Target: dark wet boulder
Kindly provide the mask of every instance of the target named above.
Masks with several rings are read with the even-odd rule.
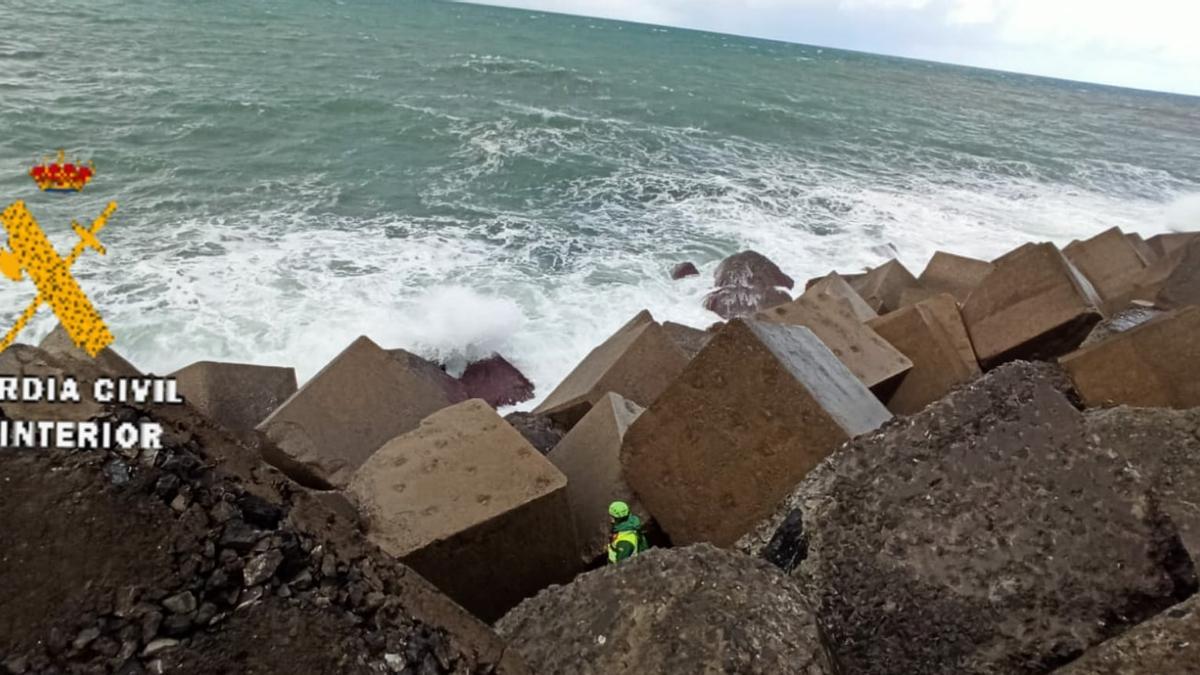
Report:
[[[810,589],[833,654],[845,673],[913,675],[1006,673],[1016,675],[1048,672],[1196,592],[1195,570],[1167,510],[1154,498],[1150,482],[1118,453],[1103,451],[1063,392],[1068,383],[1054,365],[1018,362],[1001,366],[910,417],[901,418],[844,446],[809,473],[766,525],[738,545],[797,565],[792,572]]]
[[[791,297],[784,289],[794,288],[794,280],[780,270],[778,266],[760,253],[748,250],[730,256],[721,262],[714,273],[714,289],[704,298],[704,307],[725,319],[748,316],[759,310],[775,306],[790,301]]]
[[[709,673],[827,675],[835,673],[822,646],[816,622],[798,583],[763,561],[703,544],[674,549],[654,549],[627,561],[579,576],[567,586],[551,587],[517,606],[495,625],[536,672],[587,675],[638,675],[650,673]]]
[[[764,255],[752,250],[746,250],[727,257],[718,266],[714,274],[715,286],[753,286],[794,288],[794,280],[780,269],[777,265]]]
[[[494,407],[513,405],[529,400],[534,397],[534,384],[518,369],[500,355],[493,356],[470,363],[459,378],[469,398],[481,398]]]
[[[688,277],[699,275],[699,272],[693,262],[683,262],[675,265],[671,271],[671,277],[673,280],[677,280]]]
[[[517,411],[505,415],[504,419],[515,429],[536,449],[544,455],[550,452],[564,436],[568,429],[560,425],[548,416],[530,412]]]

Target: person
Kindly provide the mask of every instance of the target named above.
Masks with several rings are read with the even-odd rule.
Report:
[[[613,501],[609,508],[611,523],[612,539],[608,547],[609,563],[614,564],[643,552],[648,546],[642,530],[642,524],[638,516],[631,513],[628,505],[622,501]]]

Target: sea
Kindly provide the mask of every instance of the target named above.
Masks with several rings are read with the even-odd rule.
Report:
[[[798,282],[834,270],[856,272],[896,256],[917,275],[937,249],[988,259],[1028,240],[1064,244],[1114,226],[1147,236],[1176,229],[1200,229],[1200,99],[672,28],[427,0],[164,0],[51,3],[0,0],[0,207],[22,199],[63,255],[75,244],[72,219],[87,224],[112,200],[119,206],[100,236],[107,252],[86,251],[73,272],[115,335],[114,348],[144,370],[162,375],[200,359],[294,366],[302,383],[360,335],[462,368],[468,360],[499,352],[525,371],[543,398],[594,346],[643,308],[658,318],[705,328],[719,318],[700,307],[716,265],[725,256],[750,247],[773,259]],[[94,162],[97,177],[80,194],[41,193],[27,174],[32,165],[58,150]],[[6,330],[37,293],[33,283],[0,278],[0,329]],[[44,306],[18,340],[34,344],[58,322]],[[673,282],[667,272],[681,260],[697,263],[701,276]]]

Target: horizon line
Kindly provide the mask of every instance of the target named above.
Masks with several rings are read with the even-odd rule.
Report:
[[[869,56],[899,59],[913,62],[969,69],[1001,74],[1035,78],[1058,82],[1107,88],[1139,93],[1200,99],[1200,91],[1194,94],[1176,90],[1164,90],[1056,76],[1023,71],[1009,70],[960,62],[940,61],[894,53],[865,51],[858,49],[793,41],[779,38],[665,24],[660,24],[629,19],[620,19],[590,14],[576,14],[560,11],[524,8],[479,0],[447,0],[452,4],[459,4],[531,14],[543,14],[552,16],[603,21],[655,28],[683,31],[775,43],[786,45],[839,51]]]

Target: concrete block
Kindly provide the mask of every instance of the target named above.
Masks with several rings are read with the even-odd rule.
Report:
[[[811,330],[838,359],[865,385],[878,393],[890,391],[901,377],[912,367],[912,362],[867,325],[860,321],[850,303],[841,297],[825,294],[805,295],[795,301],[758,314],[756,318],[775,323],[804,326]]]
[[[644,411],[639,405],[610,393],[603,396],[546,457],[567,477],[567,490],[577,535],[581,560],[589,563],[604,554],[610,539],[610,525],[607,510],[610,503],[616,500],[627,501],[635,513],[644,513],[621,474],[620,451],[625,433],[629,426]]]
[[[842,298],[848,302],[854,314],[858,320],[864,322],[879,315],[843,277],[834,271],[806,287],[804,295],[810,297],[820,294]]]
[[[1186,245],[1172,253],[1172,257],[1177,258],[1173,268],[1163,281],[1155,298],[1155,304],[1161,308],[1172,309],[1192,305],[1200,305],[1200,237],[1195,237]]]
[[[1063,357],[1060,362],[1067,369],[1083,402],[1090,407],[1121,405],[1185,409],[1200,406],[1200,339],[1200,307],[1188,307],[1170,313]]]
[[[1155,253],[1160,258],[1165,258],[1175,251],[1181,248],[1195,238],[1200,237],[1200,232],[1172,232],[1156,235],[1147,240],[1147,244]]]
[[[416,427],[422,418],[452,403],[446,391],[426,373],[410,366],[365,337],[359,337],[256,427],[286,454],[335,486],[343,486],[360,465],[385,442]]]
[[[1146,241],[1139,233],[1126,233],[1125,236],[1138,253],[1148,265],[1152,264],[1159,259],[1159,255]]]
[[[75,344],[60,323],[39,343],[38,347],[54,357],[60,359],[68,359],[89,363],[96,367],[102,374],[111,377],[139,377],[143,375],[140,371],[111,347],[104,348],[94,359]]]
[[[625,478],[647,510],[678,546],[703,541],[722,546],[731,545],[749,528],[770,513],[777,502],[820,461],[846,440],[876,428],[892,415],[807,327],[737,320],[727,324],[651,407],[641,414],[626,433],[621,458]]]
[[[208,417],[231,430],[241,432],[251,431],[272,412],[297,391],[297,379],[293,368],[207,361],[198,361],[171,374],[177,381],[178,390],[189,404]]]
[[[614,392],[643,406],[650,405],[686,366],[689,359],[648,311],[643,310],[584,358],[533,412],[549,416],[567,428],[574,425],[596,401],[609,392]]]
[[[918,279],[919,283],[926,289],[935,293],[943,292],[951,294],[959,303],[963,303],[971,293],[995,267],[991,262],[945,252],[937,250]]]
[[[663,330],[687,356],[689,360],[699,353],[712,337],[712,333],[678,323],[667,321],[662,324]]]
[[[1101,318],[1100,301],[1091,285],[1071,264],[1052,243],[1024,245],[994,261],[996,267],[971,294],[962,308],[962,315],[981,367],[986,370],[1004,362],[1019,359],[1041,359],[1059,356],[1077,347]]]
[[[1091,283],[1103,304],[1102,308],[1107,315],[1124,309],[1128,304],[1134,289],[1134,281],[1149,264],[1119,228],[1113,227],[1085,241],[1074,242],[1063,249],[1063,253],[1071,262]]]
[[[896,414],[913,414],[945,395],[953,386],[969,381],[981,373],[954,296],[946,292],[910,307],[906,307],[868,322],[869,326],[881,337],[911,360],[913,367],[887,401],[888,410]]]
[[[417,428],[386,443],[359,468],[347,488],[359,504],[368,525],[368,539],[415,570],[456,601],[485,621],[493,621],[522,599],[553,583],[566,582],[579,568],[565,477],[484,401],[474,398],[429,415]]]
[[[897,259],[893,259],[871,270],[861,277],[849,282],[852,286],[877,313],[884,314],[900,307],[900,296],[904,289],[921,286],[916,278]]]

